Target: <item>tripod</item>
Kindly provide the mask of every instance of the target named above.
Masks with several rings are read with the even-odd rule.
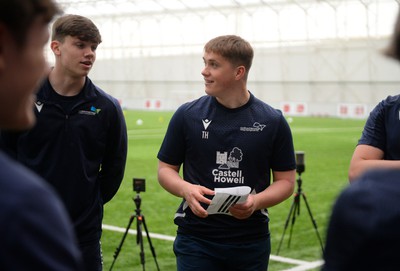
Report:
[[[143,243],[142,226],[143,224],[146,234],[155,263],[158,271],[160,271],[156,258],[156,254],[154,248],[152,244],[145,220],[145,216],[141,214],[141,208],[140,210],[141,202],[140,193],[137,193],[136,197],[133,200],[136,206],[135,214],[131,216],[125,232],[119,245],[116,249],[114,255],[114,259],[110,268],[111,271],[116,261],[126,237],[134,218],[136,218],[137,226],[136,225],[137,233],[137,239],[136,243],[140,246],[140,258],[143,271],[145,270],[145,259]]]
[[[293,227],[295,223],[296,217],[296,215],[300,215],[300,201],[301,197],[303,198],[305,203],[311,220],[313,225],[320,244],[323,253],[325,251],[324,250],[320,235],[319,234],[316,221],[314,219],[306,197],[302,190],[301,185],[302,187],[301,173],[302,172],[298,171],[298,177],[297,181],[298,187],[296,194],[295,192],[294,200],[291,206],[287,219],[285,223],[284,229],[279,245],[277,252],[277,256],[278,255],[282,244],[283,239],[289,223],[291,217],[291,225],[290,234],[288,242],[288,247],[290,247],[291,237],[292,237]]]

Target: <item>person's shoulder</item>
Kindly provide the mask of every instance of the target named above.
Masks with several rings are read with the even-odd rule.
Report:
[[[400,201],[400,169],[373,169],[366,172],[348,186],[344,190],[339,196],[336,202],[335,207],[336,213],[340,214],[340,217],[347,221],[351,220],[352,225],[357,228],[358,231],[363,230],[364,232],[377,233],[384,228],[385,234],[389,234],[388,232],[396,233],[396,236],[400,238],[398,234],[398,226],[400,222],[400,208],[398,208]],[[397,229],[392,229],[394,224]]]
[[[97,98],[100,103],[106,105],[104,106],[109,106],[113,108],[117,108],[116,107],[120,108],[121,106],[121,102],[116,98],[110,94],[108,93],[100,87],[93,83],[90,78],[87,78],[87,88],[88,88],[92,91],[93,91]]]
[[[400,169],[372,169],[365,172],[356,180],[351,183],[343,192],[343,196],[354,202],[358,200],[360,201],[377,202],[391,200],[391,198],[395,198],[400,204]]]
[[[48,77],[45,77],[40,83],[38,87],[36,95],[38,99],[45,99],[49,97],[49,93],[52,89],[52,87],[51,85]]]
[[[113,97],[100,87],[92,82],[90,80],[89,87],[92,88],[98,95],[107,99],[112,99]]]
[[[373,169],[368,171],[367,171],[359,177],[359,185],[366,185],[369,187],[374,187],[377,189],[384,189],[389,187],[393,187],[393,189],[398,190],[400,191],[400,169]],[[357,184],[357,181],[354,183]],[[400,202],[400,197],[399,200]]]
[[[398,112],[400,108],[400,95],[396,95],[392,96],[388,96],[384,99],[382,100],[372,109],[368,118],[369,122],[371,122],[374,127],[376,122],[386,122],[396,120],[398,119]],[[389,118],[385,118],[385,116],[389,116]]]
[[[186,102],[179,106],[177,111],[186,111],[190,110],[194,111],[203,109],[208,107],[208,105],[212,102],[213,98],[213,97],[206,95],[204,95],[194,100]]]
[[[257,113],[263,116],[267,117],[271,120],[273,120],[273,119],[278,121],[284,118],[282,111],[279,109],[275,108],[269,104],[256,97],[252,94],[251,97],[251,106],[255,109]]]
[[[277,114],[281,114],[282,113],[280,109],[275,108],[266,102],[258,98],[253,94],[251,92],[250,101],[252,104],[265,110],[271,111]]]
[[[379,103],[383,106],[392,106],[398,104],[396,105],[400,104],[400,95],[390,95],[388,96],[383,100]]]

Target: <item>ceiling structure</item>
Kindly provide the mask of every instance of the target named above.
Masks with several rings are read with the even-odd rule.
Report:
[[[66,13],[72,13],[86,16],[93,20],[99,28],[103,37],[102,52],[98,57],[111,58],[123,58],[127,57],[198,53],[205,42],[218,35],[231,34],[239,35],[251,42],[255,48],[293,46],[308,44],[312,46],[327,42],[340,44],[351,39],[382,39],[391,33],[400,0],[243,0],[82,0],[56,0]]]

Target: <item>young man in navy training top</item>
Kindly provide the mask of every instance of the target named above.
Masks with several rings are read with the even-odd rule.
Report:
[[[83,264],[71,223],[64,207],[53,189],[49,186],[38,176],[6,155],[0,145],[0,270],[47,270],[62,271],[83,270]],[[47,67],[43,49],[49,38],[48,25],[54,16],[60,12],[53,0],[0,0],[0,133],[6,130],[18,130],[30,128],[35,122],[35,116],[33,112],[35,88],[44,75]]]
[[[387,98],[375,107],[367,121],[361,138],[353,156],[350,167],[350,185],[343,190],[334,204],[328,227],[324,255],[324,262],[323,271],[351,271],[355,270],[372,271],[390,271],[399,269],[400,217],[400,147],[399,143],[400,133],[400,121],[399,114],[400,106],[399,95]],[[400,61],[400,13],[399,13],[390,45],[385,53],[396,60]]]
[[[127,133],[124,117],[118,101],[93,84],[88,75],[96,59],[96,50],[101,41],[99,30],[90,19],[78,15],[65,15],[55,21],[52,28],[51,47],[55,57],[55,65],[51,70],[46,80],[44,80],[37,94],[36,108],[37,124],[30,130],[20,134],[7,134],[3,136],[4,142],[21,162],[38,173],[55,188],[66,206],[73,223],[85,264],[87,270],[102,270],[102,262],[100,241],[102,229],[103,207],[116,193],[123,178],[127,152]]]
[[[162,187],[172,194],[184,198],[175,216],[175,222],[178,226],[177,236],[173,246],[177,261],[178,271],[267,270],[270,252],[270,238],[267,208],[280,203],[291,196],[294,190],[296,165],[291,131],[282,113],[258,99],[247,89],[246,84],[253,57],[253,49],[248,42],[235,35],[215,37],[205,45],[203,58],[205,66],[201,73],[204,79],[206,95],[194,101],[182,105],[173,115],[159,153],[158,179]],[[215,188],[228,188],[238,186],[249,186],[253,192],[244,203],[234,205],[229,210],[230,215],[224,214],[209,214],[206,210],[211,201]],[[178,174],[183,164],[183,178]]]
[[[371,112],[366,123],[360,139],[356,147],[351,160],[349,170],[349,181],[351,182],[361,175],[364,171],[374,168],[389,168],[400,169],[400,95],[389,96],[380,102]],[[391,42],[389,46],[384,53],[388,56],[398,61],[400,60],[400,20],[397,19]]]

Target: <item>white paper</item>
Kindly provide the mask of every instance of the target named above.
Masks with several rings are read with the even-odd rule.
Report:
[[[213,198],[211,203],[207,209],[208,215],[217,214],[224,214],[231,215],[229,209],[232,205],[245,202],[247,198],[251,191],[251,188],[247,186],[236,186],[238,187],[222,188],[215,188],[215,194]]]

